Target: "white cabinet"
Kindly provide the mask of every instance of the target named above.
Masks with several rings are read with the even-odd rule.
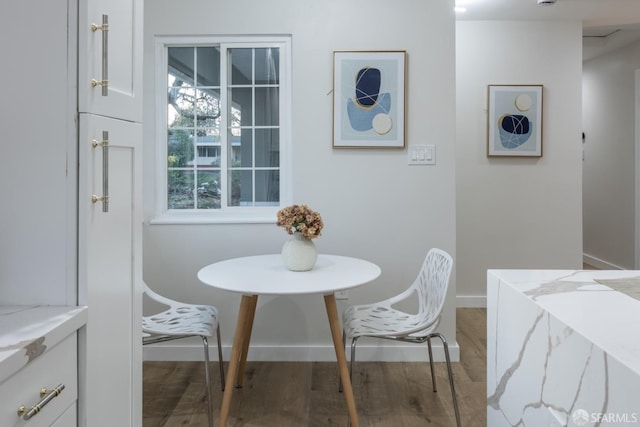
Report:
[[[80,243],[79,260],[80,302],[89,306],[89,318],[85,334],[81,342],[81,354],[87,354],[80,367],[85,373],[81,394],[81,424],[89,427],[136,426],[141,425],[142,382],[141,317],[141,239],[140,230],[142,223],[140,207],[141,171],[140,160],[142,133],[141,124],[94,115],[80,114],[80,157],[86,160],[80,164]],[[103,184],[108,181],[108,202],[92,202],[92,196],[103,197]],[[102,142],[106,131],[109,146],[93,146],[92,141]],[[103,163],[104,155],[108,156],[108,164]]]
[[[85,332],[80,334],[80,370],[79,425],[89,427],[139,427],[142,422],[142,350],[141,341],[142,249],[142,196],[141,192],[142,146],[142,0],[87,0],[79,3],[78,76],[79,124],[78,279],[79,304],[89,306],[89,318]],[[92,81],[103,82],[92,86]]]
[[[77,426],[77,406],[75,402],[74,404],[69,407],[50,427],[73,427]]]
[[[76,424],[87,427],[138,427],[141,423],[142,352],[140,330],[141,302],[141,217],[142,19],[143,0],[32,0],[7,3],[0,14],[0,47],[3,57],[0,78],[4,84],[0,120],[3,130],[3,166],[0,170],[0,193],[4,203],[0,219],[0,303],[15,305],[33,305],[88,306],[89,323],[79,331],[78,349],[69,350],[68,354],[79,354],[77,411],[69,406],[56,422],[58,427]],[[103,195],[103,130],[109,134],[109,212],[102,212],[102,202],[93,203],[90,197]],[[106,58],[108,86],[103,97],[101,86],[92,87],[91,80],[102,80],[103,51]],[[16,407],[1,395],[0,411],[10,408],[14,420]],[[108,27],[92,30],[92,23],[101,25],[103,15],[108,17]],[[0,339],[13,331],[0,329]],[[91,147],[92,140],[97,140],[98,148]],[[24,390],[16,383],[16,394]],[[0,426],[13,426],[4,422],[0,417]],[[103,35],[107,42],[103,50]]]
[[[40,0],[4,3],[0,19],[0,50],[3,64],[0,68],[0,79],[3,83],[0,111],[0,123],[2,130],[2,166],[0,170],[0,194],[3,206],[0,216],[0,302],[4,305],[41,304],[61,305],[76,304],[76,176],[76,151],[77,138],[75,128],[77,91],[71,82],[76,80],[76,35],[66,22],[76,19],[67,6],[67,0]]]
[[[75,331],[64,340],[35,359],[15,374],[0,384],[0,425],[18,427],[42,427],[54,425],[59,419],[66,420],[56,425],[68,426],[75,425],[76,415],[74,410],[69,415],[64,412],[74,407],[78,396],[77,379],[77,340]],[[33,407],[42,401],[45,396],[53,392],[54,396],[34,415],[28,420],[24,420],[24,414],[18,415],[18,410],[22,405],[26,414]],[[54,390],[60,385],[64,386],[57,394]]]
[[[80,59],[78,84],[79,92],[79,111],[137,122],[142,122],[142,22],[143,0],[89,0],[80,2],[79,19],[79,55]],[[92,81],[101,82],[105,76],[108,83],[104,96],[102,85],[92,86]],[[104,18],[109,28],[102,28]],[[103,44],[106,37],[106,51]],[[103,66],[107,68],[104,76]]]

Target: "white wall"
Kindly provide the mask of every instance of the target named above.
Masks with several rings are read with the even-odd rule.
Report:
[[[581,166],[581,24],[577,22],[536,22],[458,21],[456,29],[456,49],[457,131],[456,144],[457,278],[458,305],[482,304],[486,295],[486,270],[504,268],[582,268]],[[489,84],[543,84],[543,158],[490,158],[486,157],[487,119],[487,88]]]
[[[191,302],[208,302],[220,307],[224,344],[229,350],[240,296],[204,287],[195,276],[202,266],[230,257],[279,252],[288,235],[273,224],[221,225],[147,225],[153,215],[155,139],[154,128],[154,34],[291,34],[293,43],[293,152],[294,202],[306,203],[322,214],[325,224],[323,236],[315,241],[321,252],[366,258],[381,265],[382,277],[374,283],[351,291],[349,303],[370,302],[397,294],[411,283],[429,247],[440,247],[455,256],[455,214],[454,151],[455,127],[455,73],[453,1],[426,2],[421,0],[405,0],[400,8],[393,2],[376,0],[305,2],[293,0],[254,1],[190,0],[185,1],[153,0],[145,3],[145,201],[144,278],[151,287],[169,296]],[[437,166],[407,166],[407,150],[332,150],[332,62],[334,50],[406,50],[408,54],[407,107],[407,144],[437,144]],[[249,359],[331,360],[335,358],[321,296],[260,299]],[[424,349],[418,345],[404,352],[381,351],[397,344],[384,341],[370,341],[370,349],[362,339],[361,358],[424,360]],[[455,276],[440,329],[455,347]],[[184,352],[169,357],[184,358]],[[200,349],[196,347],[193,354],[198,358]],[[339,302],[339,311],[347,306]]]
[[[585,62],[583,68],[583,128],[585,133],[583,179],[584,253],[593,264],[604,263],[604,267],[634,269],[634,126],[635,120],[634,71],[640,68],[640,42]]]

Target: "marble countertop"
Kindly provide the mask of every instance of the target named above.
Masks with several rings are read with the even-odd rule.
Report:
[[[26,365],[60,342],[69,335],[86,324],[87,320],[87,307],[81,306],[0,306],[0,382],[4,381]]]
[[[550,314],[635,372],[640,374],[640,337],[636,335],[640,330],[640,271],[622,270],[489,270],[488,274],[494,275],[503,284],[510,286],[526,297],[533,301]]]

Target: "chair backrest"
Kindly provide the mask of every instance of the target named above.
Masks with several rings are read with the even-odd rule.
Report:
[[[163,296],[153,291],[147,284],[143,282],[143,294],[150,298],[152,300],[170,307],[176,304],[178,302],[171,299]]]
[[[415,281],[412,286],[419,296],[419,314],[422,325],[431,325],[438,322],[443,308],[453,266],[453,261],[451,256],[446,252],[437,248],[433,248],[427,253],[421,269]]]

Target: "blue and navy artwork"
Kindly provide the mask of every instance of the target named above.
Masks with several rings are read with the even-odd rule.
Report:
[[[391,94],[387,92],[380,94],[382,75],[380,69],[372,67],[363,67],[357,71],[355,77],[355,92],[352,97],[347,100],[347,113],[351,127],[355,130],[362,132],[372,130],[381,135],[387,134],[393,127],[393,123],[389,114],[391,107]]]
[[[536,120],[538,112],[536,107],[538,96],[534,91],[504,90],[495,94],[495,108],[501,115],[497,117],[495,125],[496,133],[496,147],[504,151],[515,151],[522,152],[535,150],[536,126]]]
[[[355,87],[356,95],[356,103],[365,107],[371,107],[375,105],[378,97],[381,83],[381,71],[376,68],[366,67],[359,70],[356,75],[356,83]]]
[[[525,143],[530,137],[532,133],[532,127],[529,120],[526,116],[517,114],[506,114],[499,118],[499,133],[502,146],[507,149],[513,149],[518,147]]]

